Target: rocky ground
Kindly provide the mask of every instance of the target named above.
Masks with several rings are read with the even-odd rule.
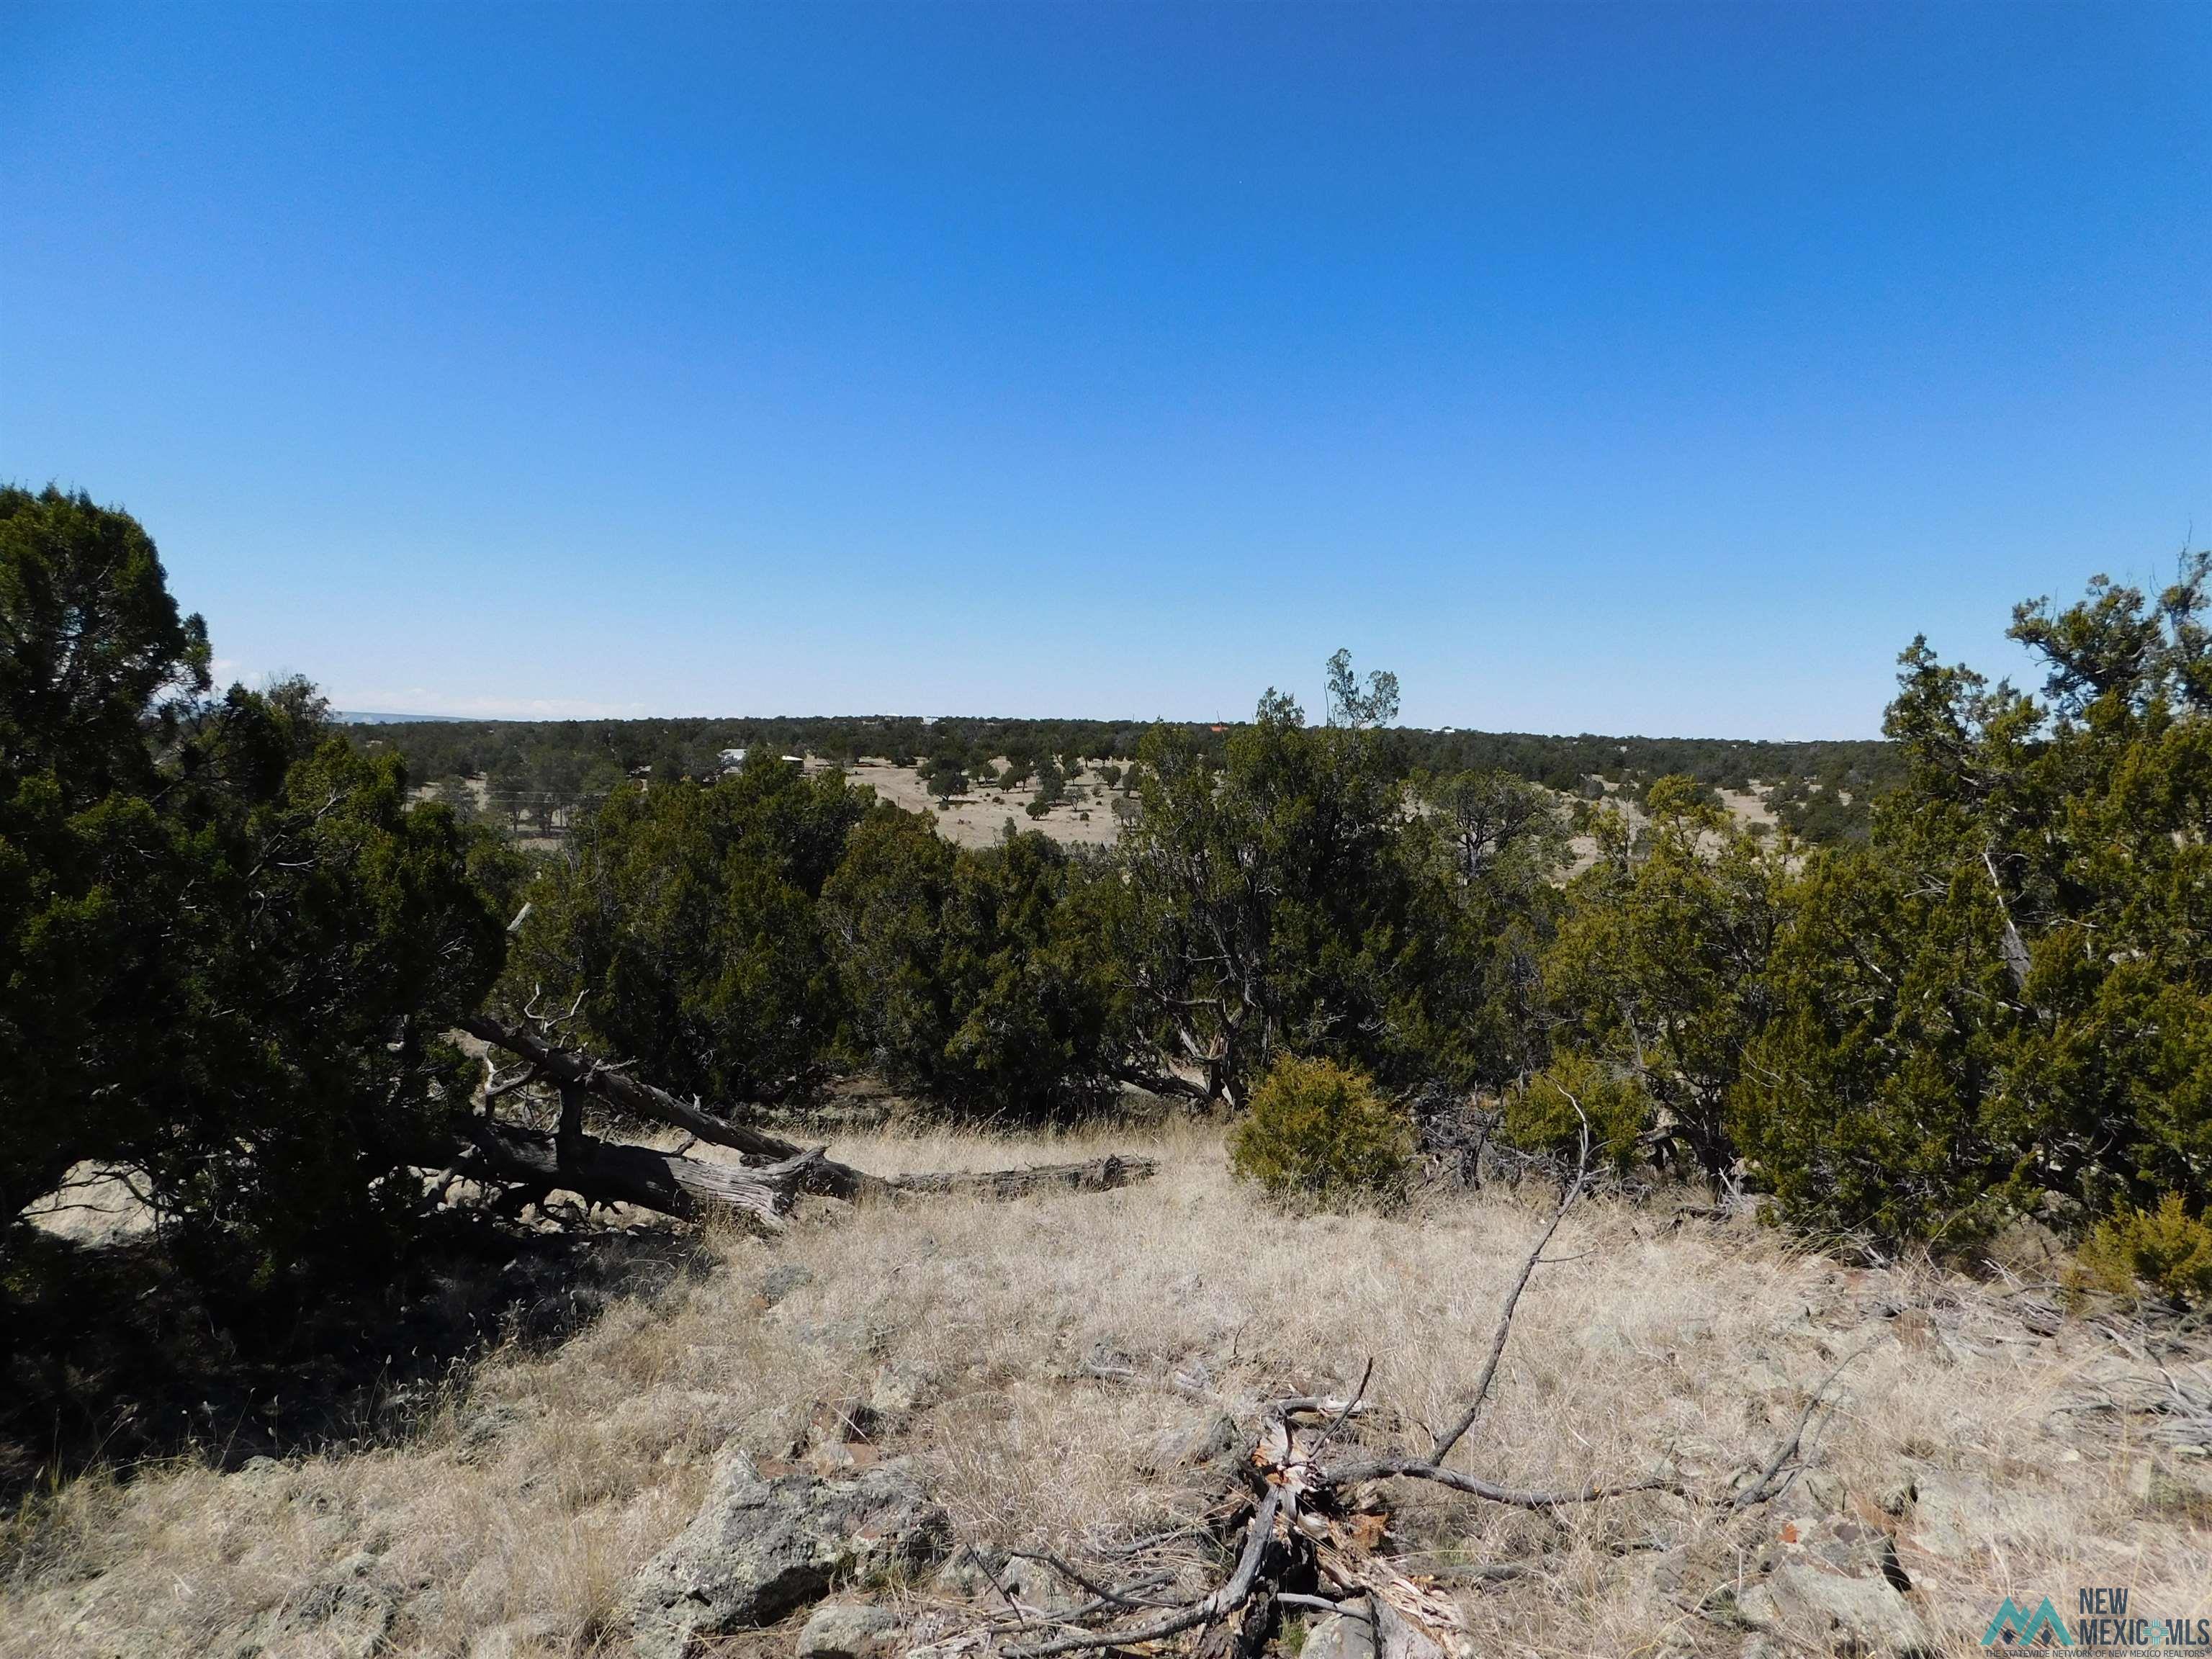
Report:
[[[1343,1449],[1411,1443],[1455,1413],[1489,1346],[1497,1308],[1547,1215],[1544,1191],[1437,1194],[1401,1215],[1278,1217],[1229,1178],[1218,1139],[1180,1127],[1146,1146],[1167,1167],[1150,1186],[1005,1204],[815,1206],[781,1239],[710,1237],[599,1274],[588,1316],[532,1321],[530,1304],[573,1293],[538,1267],[517,1270],[514,1337],[414,1402],[404,1432],[245,1459],[213,1443],[130,1470],[94,1467],[23,1503],[0,1570],[0,1655],[246,1656],[840,1655],[981,1654],[1045,1640],[1108,1580],[1170,1601],[1216,1585],[1249,1501],[1249,1453],[1267,1403],[1286,1394],[1346,1394],[1368,1370],[1370,1410],[1341,1427]],[[1448,1647],[1485,1654],[1973,1654],[2003,1598],[2073,1615],[2082,1588],[2125,1589],[2141,1613],[2212,1618],[2212,1337],[2179,1316],[2068,1302],[2033,1239],[1989,1276],[1850,1262],[1686,1202],[1595,1200],[1571,1213],[1529,1285],[1486,1411],[1451,1462],[1509,1487],[1658,1478],[1683,1490],[1533,1512],[1398,1482],[1362,1518],[1363,1547],[1444,1609]],[[1079,1156],[1109,1145],[1020,1146],[884,1133],[841,1144],[838,1154],[878,1170]],[[1310,1659],[1364,1659],[1366,1625],[1285,1607],[1277,1646]],[[1818,1392],[1794,1475],[1769,1503],[1730,1504],[1787,1440]]]

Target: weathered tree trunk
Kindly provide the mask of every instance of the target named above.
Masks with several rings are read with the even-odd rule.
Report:
[[[554,1084],[561,1101],[560,1130],[554,1135],[501,1123],[489,1115],[465,1120],[461,1131],[486,1173],[526,1188],[568,1190],[597,1202],[625,1202],[691,1220],[721,1212],[773,1230],[803,1192],[853,1201],[910,1194],[1009,1199],[1050,1190],[1106,1191],[1150,1177],[1157,1165],[1149,1158],[1114,1155],[1080,1163],[985,1171],[927,1172],[883,1178],[829,1158],[823,1147],[806,1147],[752,1126],[727,1121],[582,1054],[557,1047],[536,1031],[478,1015],[462,1022],[463,1030],[527,1061],[537,1079]],[[735,1164],[599,1139],[583,1133],[582,1104],[586,1093],[629,1114],[681,1128],[696,1139],[736,1151],[746,1161]]]
[[[539,1189],[570,1191],[597,1203],[621,1202],[689,1219],[703,1219],[714,1213],[731,1213],[770,1229],[777,1228],[803,1188],[807,1166],[820,1156],[808,1152],[779,1162],[750,1166],[686,1158],[636,1146],[607,1141],[581,1133],[558,1136],[474,1117],[465,1123],[464,1134],[486,1174]]]
[[[1012,1199],[1054,1189],[1090,1192],[1114,1189],[1149,1177],[1157,1169],[1153,1159],[1115,1154],[1083,1162],[973,1172],[927,1172],[884,1178],[864,1177],[878,1192],[888,1194],[968,1195],[994,1199]]]

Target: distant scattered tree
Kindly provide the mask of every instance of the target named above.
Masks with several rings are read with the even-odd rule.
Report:
[[[1395,673],[1379,671],[1369,673],[1364,690],[1354,675],[1349,650],[1339,649],[1327,662],[1327,681],[1329,724],[1362,730],[1388,725],[1396,718],[1399,708],[1399,680]]]
[[[510,750],[500,756],[495,762],[487,782],[492,807],[506,815],[510,833],[519,832],[523,817],[530,809],[534,793],[534,777],[520,752]]]
[[[472,824],[477,821],[479,814],[475,793],[465,779],[451,775],[438,780],[433,789],[432,799],[448,811],[459,824]]]
[[[969,781],[964,772],[956,766],[940,765],[932,771],[927,782],[928,793],[941,801],[968,793]]]

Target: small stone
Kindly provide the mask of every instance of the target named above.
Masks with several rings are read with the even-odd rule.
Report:
[[[887,1610],[869,1602],[826,1602],[817,1607],[802,1628],[796,1644],[799,1659],[872,1659],[895,1648],[901,1626],[898,1620]]]
[[[919,1368],[909,1364],[894,1364],[879,1367],[872,1381],[867,1407],[883,1424],[902,1422],[926,1402],[929,1391],[928,1376]]]
[[[1893,1516],[1902,1516],[1912,1507],[1917,1497],[1917,1489],[1911,1476],[1908,1474],[1883,1487],[1876,1499],[1879,1509],[1884,1513]]]
[[[1235,1419],[1223,1413],[1206,1419],[1194,1428],[1172,1428],[1157,1437],[1138,1462],[1140,1472],[1157,1474],[1181,1469],[1199,1469],[1213,1466],[1235,1455],[1241,1441]]]

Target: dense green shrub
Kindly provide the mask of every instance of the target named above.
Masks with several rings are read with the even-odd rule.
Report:
[[[1388,739],[1340,708],[1339,723],[1313,728],[1292,698],[1270,691],[1250,724],[1228,734],[1223,758],[1188,733],[1162,726],[1148,735],[1132,776],[1140,810],[1126,825],[1115,855],[1123,884],[1115,948],[1157,1069],[1194,1063],[1205,1097],[1243,1107],[1258,1079],[1281,1053],[1326,1055],[1400,1086],[1517,1071],[1518,1044],[1497,1034],[1491,1012],[1510,1007],[1524,982],[1514,966],[1529,955],[1553,900],[1540,874],[1559,842],[1539,831],[1548,818],[1512,814],[1510,831],[1492,842],[1468,839],[1452,802],[1416,812]]]
[[[2191,1215],[2179,1193],[2168,1192],[2155,1210],[2123,1209],[2097,1225],[2079,1252],[2082,1269],[2092,1282],[2122,1293],[2132,1292],[2138,1279],[2182,1302],[2197,1304],[2212,1301],[2212,1223]]]
[[[421,1195],[402,1175],[462,1090],[463,1063],[442,1034],[476,1006],[500,966],[512,860],[437,805],[413,805],[397,757],[363,755],[329,726],[321,700],[302,682],[210,698],[204,628],[179,615],[151,540],[130,516],[57,491],[0,490],[0,1243],[20,1213],[82,1160],[126,1166],[152,1199],[163,1237],[227,1283],[270,1282],[335,1267],[375,1272]]]
[[[1107,895],[1099,872],[1039,833],[1009,834],[994,848],[957,849],[916,816],[887,811],[860,824],[824,893],[824,909],[848,1010],[845,1047],[853,1058],[958,1115],[1036,1121],[1063,1117],[1095,1103],[1111,1088],[1127,1046],[1118,966],[1101,944]]]
[[[1502,1127],[1505,1139],[1520,1149],[1573,1158],[1578,1155],[1585,1124],[1589,1136],[1592,1167],[1627,1170],[1639,1158],[1654,1122],[1654,1103],[1635,1079],[1588,1056],[1568,1052],[1555,1059],[1549,1066],[1510,1087],[1504,1095]]]
[[[1389,1200],[1402,1194],[1412,1174],[1414,1146],[1406,1116],[1382,1097],[1366,1075],[1332,1060],[1286,1056],[1276,1061],[1253,1092],[1250,1108],[1229,1136],[1231,1163],[1239,1176],[1255,1181],[1274,1197],[1309,1196],[1337,1201],[1355,1199]]]
[[[1791,846],[1746,834],[1694,780],[1679,776],[1655,781],[1644,805],[1650,820],[1639,841],[1617,811],[1603,807],[1590,819],[1600,855],[1569,887],[1567,911],[1544,963],[1545,988],[1556,1019],[1555,1047],[1602,1060],[1615,1073],[1634,1073],[1658,1108],[1668,1148],[1678,1144],[1711,1180],[1723,1176],[1737,1156],[1728,1119],[1747,1046],[1770,1018],[1771,1001],[1765,978],[1769,957],[1787,908]]]
[[[1905,781],[1875,806],[1869,848],[1817,854],[1799,885],[1767,979],[1772,1012],[1747,1049],[1731,1115],[1755,1178],[1773,1188],[1796,1220],[1965,1243],[2055,1189],[2098,1213],[2151,1203],[2170,1190],[2197,1212],[2212,1196],[2212,630],[2207,629],[2209,558],[2197,555],[2158,596],[2098,580],[2074,606],[2021,605],[2011,630],[2047,667],[2041,699],[1940,662],[1922,641],[1909,649],[1886,728],[1904,756]]]
[[[798,765],[757,753],[742,769],[710,786],[684,781],[619,789],[608,798],[561,860],[547,866],[528,891],[532,908],[510,965],[504,994],[518,1006],[532,995],[562,1007],[578,997],[581,1029],[610,1054],[632,1060],[659,1085],[711,1099],[748,1098],[788,1085],[818,1064],[840,1025],[844,1006],[817,908],[820,893],[843,855],[850,830],[872,810],[870,796],[832,773],[806,778]]]

